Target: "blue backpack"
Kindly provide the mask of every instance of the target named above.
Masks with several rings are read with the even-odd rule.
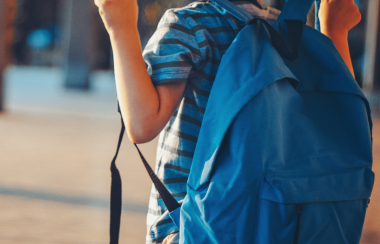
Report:
[[[374,182],[374,174],[372,170],[372,126],[369,104],[331,40],[316,30],[305,25],[307,15],[314,0],[288,0],[277,21],[269,23],[263,20],[253,19],[251,15],[227,0],[211,0],[248,25],[240,32],[223,57],[210,96],[202,124],[188,181],[187,194],[181,206],[169,194],[143,159],[180,233],[180,243],[209,244],[234,243],[271,244],[359,244],[366,211]]]

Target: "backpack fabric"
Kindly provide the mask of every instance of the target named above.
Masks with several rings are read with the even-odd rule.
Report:
[[[262,22],[252,20],[250,15],[226,0],[212,0],[217,4],[248,24],[238,35],[224,56],[212,88],[198,140],[187,186],[187,194],[181,207],[169,213],[180,231],[180,243],[217,243],[294,244],[359,243],[367,207],[374,183],[374,175],[372,171],[372,126],[369,104],[331,40],[316,30],[304,25],[297,59],[291,62],[281,56],[271,43],[268,31]],[[270,24],[288,44],[292,43],[285,20],[302,20],[305,24],[307,14],[314,0],[288,0],[278,20]]]

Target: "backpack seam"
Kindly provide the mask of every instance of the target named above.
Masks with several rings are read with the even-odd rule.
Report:
[[[258,207],[256,213],[256,219],[255,223],[256,227],[255,225],[254,244],[258,243],[257,242],[257,234],[258,228],[259,216],[261,204],[261,196],[264,183],[264,181],[266,178],[267,173],[265,173],[262,181],[261,184],[258,200]]]

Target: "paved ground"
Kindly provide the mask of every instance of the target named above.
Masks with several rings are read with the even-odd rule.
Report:
[[[81,92],[67,91],[61,88],[62,78],[61,70],[20,67],[9,69],[6,75],[7,103],[8,112],[0,114],[0,244],[42,244],[107,243],[109,214],[108,204],[110,177],[109,164],[114,152],[120,124],[116,108],[116,96],[111,74],[98,72],[91,77],[92,87],[91,92]],[[121,243],[135,244],[144,243],[145,229],[145,215],[151,183],[131,143],[126,140],[123,144],[118,164],[123,180],[123,195],[124,207],[121,230]],[[380,243],[380,181],[377,181],[368,211],[361,244]],[[374,135],[374,171],[380,173],[380,120],[375,120]],[[154,163],[156,140],[141,147],[149,162]]]

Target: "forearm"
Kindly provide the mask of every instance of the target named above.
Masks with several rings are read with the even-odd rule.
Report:
[[[137,28],[138,12],[138,5],[136,0],[94,0],[106,29],[109,34],[113,51],[114,59],[115,76],[118,98],[121,111],[129,138],[133,143],[143,143],[152,140],[162,129],[168,121],[179,104],[187,83],[171,83],[154,86],[150,77],[146,69],[145,63],[142,57],[142,50],[139,35]]]
[[[147,71],[142,55],[142,51],[137,27],[131,27],[121,31],[109,33],[113,51],[116,85],[120,108],[122,113],[127,132],[132,142],[139,143],[149,141],[157,135],[164,125],[160,117],[160,102],[158,94]]]
[[[348,37],[348,33],[340,33],[336,31],[332,31],[324,30],[322,27],[321,32],[330,38],[334,43],[336,47],[346,64],[353,76],[355,77],[353,67],[349,50]]]
[[[353,76],[354,76],[354,73],[349,50],[348,39],[347,39],[349,31],[361,21],[361,15],[358,8],[353,0],[321,0],[321,3],[318,15],[320,22],[321,32],[327,36],[333,41],[335,45]]]

